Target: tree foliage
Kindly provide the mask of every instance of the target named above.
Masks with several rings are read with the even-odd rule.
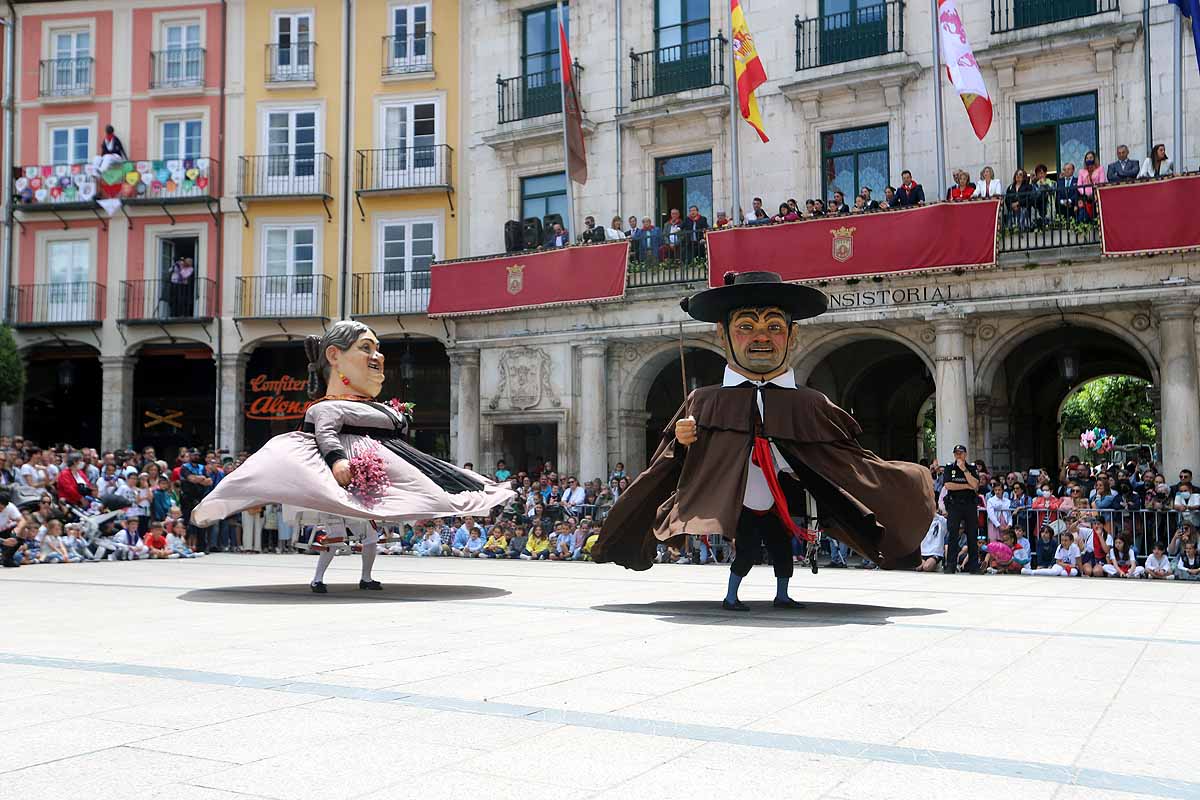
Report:
[[[1099,427],[1116,436],[1118,445],[1156,441],[1157,432],[1154,423],[1152,402],[1149,395],[1150,384],[1144,380],[1129,376],[1107,376],[1088,381],[1064,404],[1061,417],[1063,435],[1067,437],[1076,436],[1084,430]]]
[[[16,343],[10,327],[0,325],[0,403],[6,404],[16,402],[22,395],[26,380],[24,364],[17,351]]]

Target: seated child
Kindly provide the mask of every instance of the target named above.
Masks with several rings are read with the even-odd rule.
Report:
[[[508,542],[501,524],[498,524],[493,527],[483,548],[483,556],[487,558],[506,558],[507,554]]]
[[[1175,576],[1172,566],[1165,552],[1165,545],[1160,541],[1155,541],[1151,555],[1147,557],[1145,565],[1146,574],[1150,579],[1173,580]]]
[[[1079,568],[1080,554],[1079,549],[1070,533],[1063,531],[1059,536],[1059,544],[1055,552],[1053,566],[1034,569],[1026,567],[1021,570],[1022,574],[1031,575],[1066,576],[1073,577],[1079,575]]]
[[[986,574],[1014,573],[1020,571],[1022,566],[1014,560],[1015,535],[1010,527],[1000,532],[1000,541],[989,542],[987,552],[984,562]]]
[[[179,554],[171,550],[163,533],[163,527],[161,522],[156,521],[151,523],[150,529],[145,536],[143,541],[148,551],[148,557],[154,559],[180,558]]]
[[[1175,575],[1179,580],[1200,581],[1200,554],[1197,550],[1197,544],[1193,541],[1187,541],[1184,546],[1184,551],[1177,560],[1175,568]]]
[[[1113,544],[1108,553],[1108,563],[1104,565],[1104,573],[1108,576],[1114,577],[1137,578],[1144,577],[1145,569],[1137,563],[1135,551],[1128,541],[1126,535],[1118,533],[1114,538]]]
[[[206,556],[206,552],[194,552],[187,544],[187,525],[180,519],[176,519],[169,529],[171,531],[166,537],[168,549],[181,558],[193,558]]]

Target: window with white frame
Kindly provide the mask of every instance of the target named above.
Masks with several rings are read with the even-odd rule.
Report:
[[[274,47],[274,57],[271,64],[271,79],[278,81],[310,81],[314,79],[313,63],[312,15],[307,13],[276,14],[274,29],[275,38]]]
[[[87,94],[91,92],[92,76],[92,35],[89,29],[70,30],[57,30],[52,32],[50,45],[52,62],[49,74],[49,86],[46,87],[51,95]]]
[[[381,122],[382,126],[381,137],[385,153],[380,177],[390,185],[398,186],[434,184],[435,180],[422,180],[436,178],[438,149],[436,143],[438,125],[437,104],[430,101],[417,101],[401,103],[390,103],[382,107]],[[401,173],[416,173],[407,176]]]
[[[322,184],[323,174],[317,171],[317,147],[318,115],[315,109],[281,109],[268,111],[265,117],[266,143],[266,177],[270,184],[268,193],[313,193],[326,189]]]
[[[50,150],[50,160],[52,164],[57,165],[82,164],[88,161],[91,152],[90,139],[90,128],[85,126],[65,126],[49,128]]]
[[[389,74],[424,71],[432,68],[432,57],[429,27],[430,15],[430,8],[428,4],[416,4],[414,5],[399,5],[391,7],[389,62],[385,66]]]
[[[383,292],[428,290],[430,286],[430,268],[435,256],[436,221],[430,220],[396,220],[382,222],[379,229],[380,243],[380,263],[383,275]]]
[[[259,279],[258,306],[259,313],[278,313],[292,315],[305,315],[315,313],[318,303],[316,228],[311,225],[269,225],[262,229],[264,276]]]
[[[90,244],[88,239],[58,239],[46,242],[46,279],[47,287],[45,316],[47,321],[65,321],[90,319],[95,316],[95,308],[89,308],[90,281]]]
[[[201,38],[201,25],[197,20],[165,23],[161,31],[162,50],[159,55],[159,66],[155,84],[165,86],[184,86],[203,83],[203,68],[204,54]]]
[[[202,156],[203,128],[203,123],[201,119],[182,119],[161,122],[160,137],[162,156],[163,160],[180,159],[195,159]]]

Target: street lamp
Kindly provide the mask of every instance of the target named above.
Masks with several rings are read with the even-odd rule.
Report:
[[[1074,386],[1075,383],[1079,376],[1079,352],[1073,349],[1068,349],[1060,352],[1058,358],[1058,366],[1061,375],[1069,386]]]
[[[69,390],[73,385],[75,377],[75,366],[71,360],[62,360],[57,369],[57,377],[59,385],[65,390]]]
[[[413,379],[415,375],[415,361],[411,353],[409,335],[405,334],[405,349],[399,360],[400,370],[400,376],[403,383],[407,386]]]

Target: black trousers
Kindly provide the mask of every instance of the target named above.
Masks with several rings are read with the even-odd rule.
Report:
[[[794,572],[792,538],[780,519],[772,512],[760,515],[744,507],[739,518],[735,537],[736,555],[731,566],[731,572],[745,578],[757,559],[764,544],[773,562],[774,575],[778,578],[791,578]]]
[[[951,574],[956,572],[959,549],[960,528],[965,532],[968,555],[966,567],[967,572],[975,572],[979,568],[978,545],[978,509],[974,496],[962,500],[952,497],[948,494],[945,501],[948,528],[947,539],[947,557],[944,563],[944,573]]]
[[[22,540],[14,535],[11,530],[0,535],[0,540],[8,538],[14,538],[18,541],[12,547],[0,545],[0,561],[5,564],[12,563],[15,554],[22,544]]]

